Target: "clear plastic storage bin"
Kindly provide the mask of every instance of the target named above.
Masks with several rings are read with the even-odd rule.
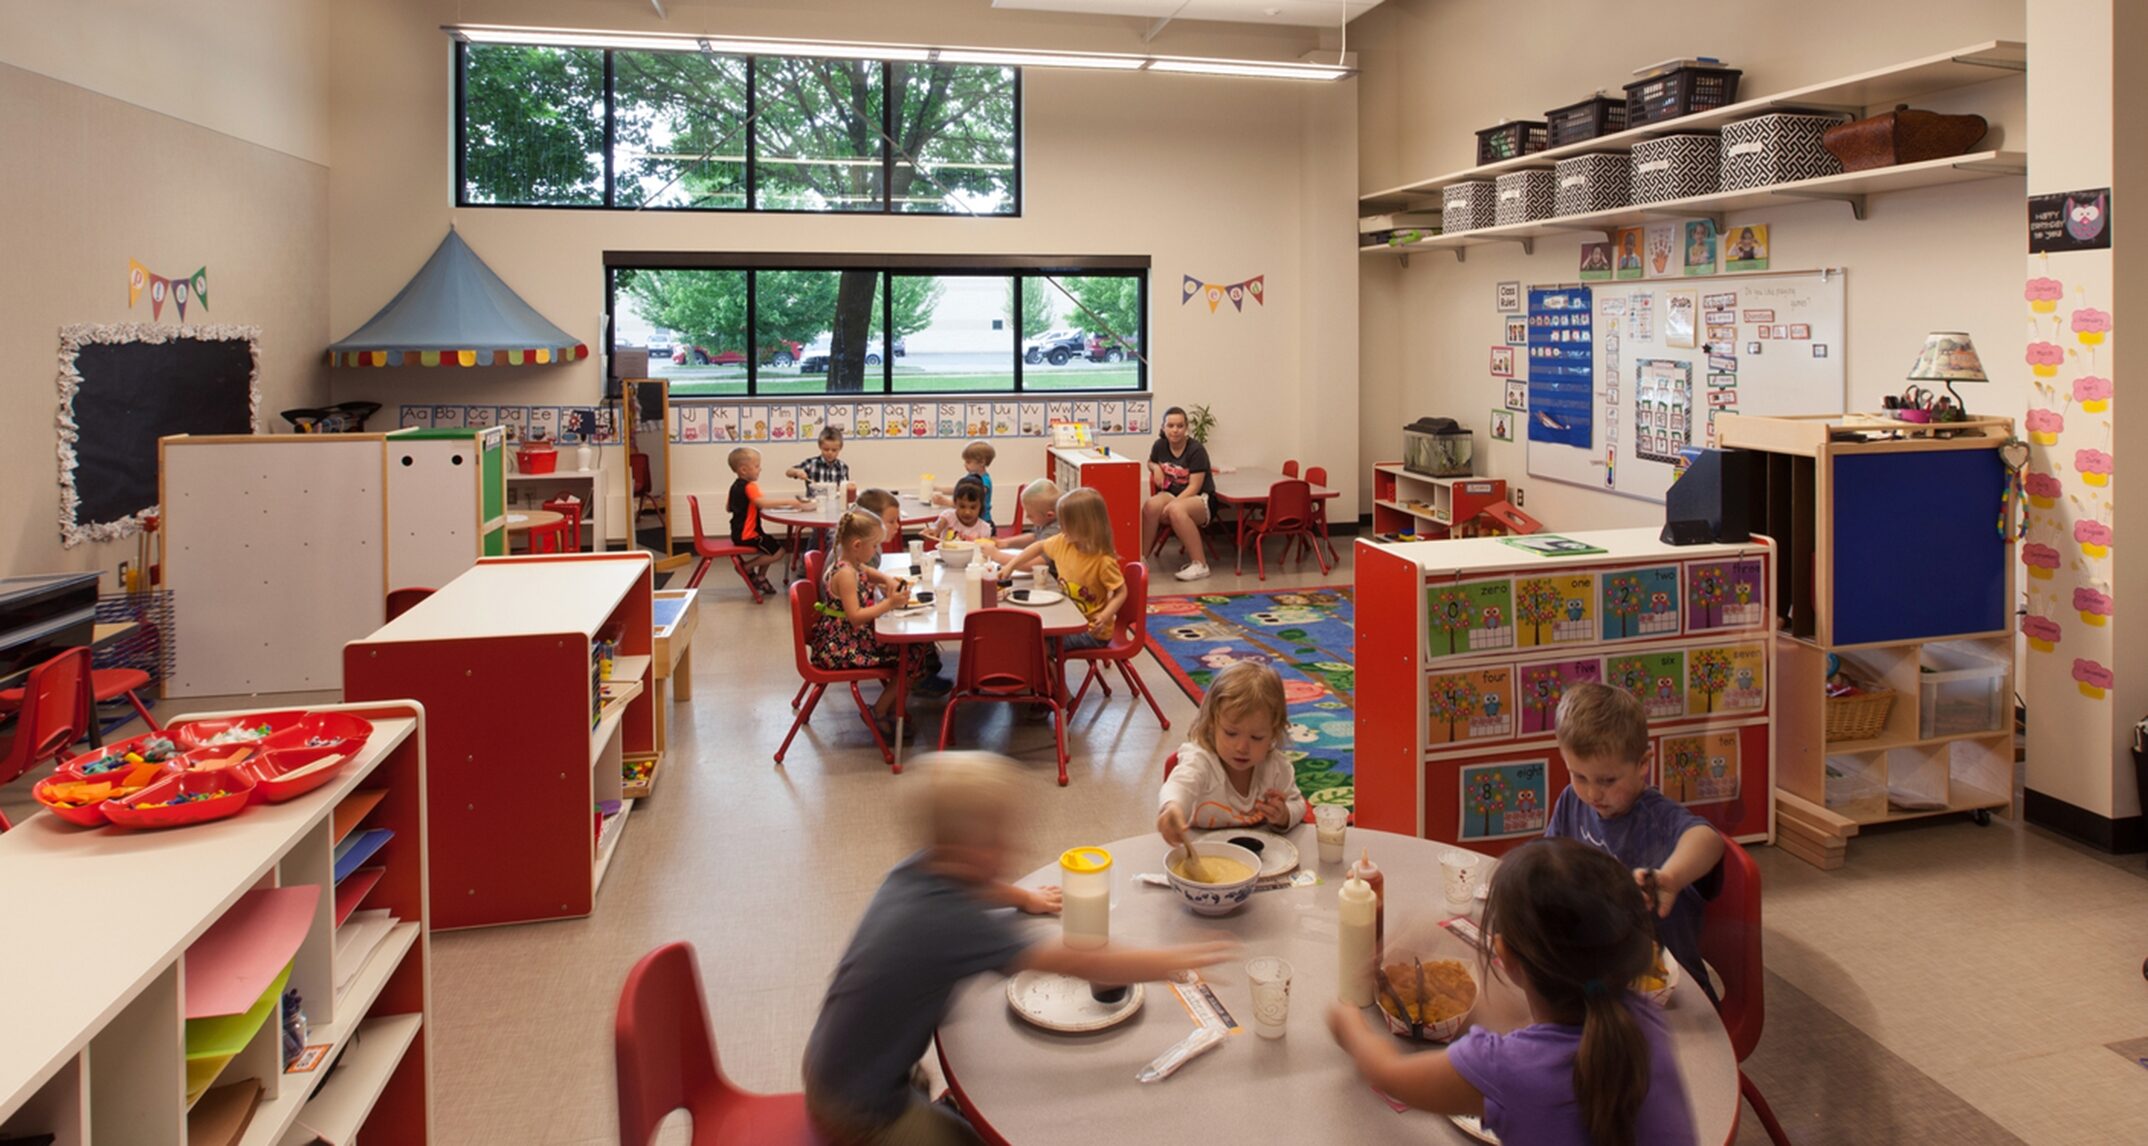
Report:
[[[1919,738],[2005,731],[2012,704],[2007,688],[2008,662],[2001,655],[1972,643],[1936,643],[1923,646],[1919,679]]]
[[[1825,805],[1843,815],[1877,814],[1886,811],[1888,790],[1884,766],[1875,760],[1853,756],[1829,756],[1825,763]]]

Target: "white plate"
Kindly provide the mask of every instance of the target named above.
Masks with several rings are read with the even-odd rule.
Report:
[[[1203,832],[1199,839],[1238,843],[1259,855],[1263,864],[1258,876],[1263,879],[1284,874],[1296,869],[1300,862],[1300,855],[1293,842],[1284,836],[1269,830],[1242,827],[1208,830]],[[1258,843],[1257,847],[1240,842],[1242,838],[1250,838]]]
[[[1006,603],[1018,606],[1035,607],[1045,607],[1065,600],[1064,596],[1056,591],[1039,589],[1013,589],[1002,595]]]
[[[1006,991],[1009,1004],[1019,1017],[1044,1029],[1066,1033],[1085,1033],[1104,1030],[1122,1023],[1139,1011],[1144,1001],[1144,990],[1141,984],[1130,985],[1124,999],[1114,1004],[1100,1003],[1092,995],[1090,982],[1078,978],[1031,970],[1019,973],[1008,980]]]
[[[1466,1133],[1481,1141],[1499,1146],[1500,1140],[1498,1136],[1484,1127],[1478,1117],[1463,1115],[1449,1115],[1451,1121]]]

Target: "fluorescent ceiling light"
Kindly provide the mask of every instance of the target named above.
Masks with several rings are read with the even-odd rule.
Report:
[[[1145,70],[1177,73],[1255,78],[1331,81],[1349,77],[1355,68],[1311,62],[1257,61],[1116,54],[805,40],[771,40],[695,35],[480,25],[450,25],[443,28],[452,37],[465,43],[602,48],[629,50],[860,59],[1123,71]]]

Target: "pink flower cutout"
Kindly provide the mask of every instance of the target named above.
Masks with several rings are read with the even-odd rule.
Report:
[[[2110,454],[2095,449],[2076,450],[2074,462],[2076,469],[2085,474],[2110,474],[2113,470],[2113,460]]]
[[[2063,486],[2057,477],[2052,474],[2033,472],[2026,475],[2024,479],[2024,488],[2029,495],[2042,498],[2056,498],[2063,494]]]
[[[2065,431],[2065,420],[2062,414],[2046,408],[2033,408],[2028,411],[2024,420],[2026,429],[2038,433],[2057,434]]]
[[[2055,367],[2064,362],[2064,349],[2055,343],[2039,341],[2028,344],[2025,357],[2026,363],[2032,366]]]
[[[2114,679],[2112,670],[2093,660],[2076,658],[2073,663],[2072,675],[2077,682],[2101,689],[2110,688]]]
[[[2038,277],[2027,280],[2024,292],[2024,299],[2031,302],[2055,302],[2064,296],[2064,286],[2060,281],[2047,277]]]
[[[2106,401],[2112,397],[2114,390],[2112,381],[2108,378],[2090,375],[2086,375],[2075,380],[2072,387],[2072,396],[2074,400],[2082,402]]]
[[[2085,545],[2108,546],[2112,538],[2112,531],[2109,526],[2099,521],[2091,520],[2081,520],[2074,525],[2073,534],[2075,540]]]
[[[2055,548],[2044,544],[2031,542],[2022,546],[2021,561],[2030,567],[2055,570],[2061,565],[2061,556]]]
[[[2039,615],[2028,615],[2023,618],[2020,628],[2025,637],[2049,643],[2057,643],[2061,639],[2062,631],[2059,625],[2049,618]]]
[[[2074,609],[2086,616],[2112,616],[2113,606],[2112,599],[2106,594],[2092,588],[2080,587],[2074,590],[2072,601]]]
[[[2112,328],[2112,317],[2109,312],[2094,308],[2082,308],[2072,311],[2070,326],[2073,333],[2106,333]]]

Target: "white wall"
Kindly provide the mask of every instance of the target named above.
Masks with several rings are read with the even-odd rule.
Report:
[[[1719,5],[1699,19],[1688,2],[1640,0],[1611,9],[1577,0],[1556,0],[1531,12],[1533,21],[1586,20],[1587,35],[1525,37],[1511,5],[1486,0],[1390,0],[1352,25],[1351,43],[1361,54],[1359,183],[1365,193],[1471,166],[1477,129],[1578,101],[1600,87],[1615,95],[1633,67],[1678,55],[1716,55],[1743,69],[1741,98],[1828,80],[1989,39],[2023,39],[2022,0],[1970,0],[1946,6],[1943,18],[1928,4],[1884,5],[1845,0]],[[1733,214],[1728,223],[1770,223],[1775,268],[1848,267],[1847,373],[1851,408],[1874,409],[1883,394],[1897,393],[1926,331],[1968,329],[1988,364],[2019,363],[2027,340],[2018,305],[2023,184],[2015,177],[1874,198],[1861,224],[1840,204],[1815,203]],[[1454,417],[1477,431],[1479,469],[1524,487],[1527,509],[1557,530],[1660,522],[1658,505],[1528,476],[1524,443],[1489,443],[1488,411],[1502,404],[1502,383],[1487,375],[1486,347],[1502,340],[1494,284],[1573,281],[1582,237],[1537,240],[1533,257],[1516,246],[1471,247],[1466,264],[1445,253],[1420,252],[1405,270],[1391,257],[1364,257],[1360,266],[1363,458],[1397,457],[1400,425],[1427,413]],[[2012,77],[1916,105],[1944,111],[1975,110],[1995,123],[1984,147],[2028,148],[2022,80]],[[1971,408],[2020,416],[2028,390],[2016,371],[2001,370],[1994,384],[1967,393]]]
[[[1271,466],[1291,456],[1346,473],[1356,469],[1354,187],[1357,99],[1352,85],[1031,70],[1024,75],[1024,216],[998,220],[455,209],[452,202],[451,45],[437,27],[450,21],[625,25],[760,34],[1139,50],[1142,21],[992,11],[958,0],[904,3],[899,14],[867,0],[839,0],[749,11],[676,8],[667,25],[627,5],[452,3],[439,0],[383,0],[335,7],[333,152],[331,224],[331,326],[339,337],[369,317],[417,268],[452,220],[476,251],[540,312],[594,346],[604,305],[602,251],[639,249],[1147,255],[1152,258],[1151,376],[1158,406],[1210,402],[1220,418],[1214,451],[1218,463]],[[336,398],[422,403],[592,404],[600,390],[595,360],[564,367],[473,371],[341,371],[332,379]],[[1173,25],[1152,50],[1293,58],[1316,43],[1310,31]],[[955,472],[956,442],[854,442],[846,454],[860,480],[908,485],[920,471]],[[1177,302],[1181,275],[1226,283],[1266,274],[1267,301],[1239,312]],[[720,445],[674,447],[674,486],[680,493],[719,494],[730,482]],[[1003,440],[996,482],[1013,483],[1042,473],[1042,449]]]

